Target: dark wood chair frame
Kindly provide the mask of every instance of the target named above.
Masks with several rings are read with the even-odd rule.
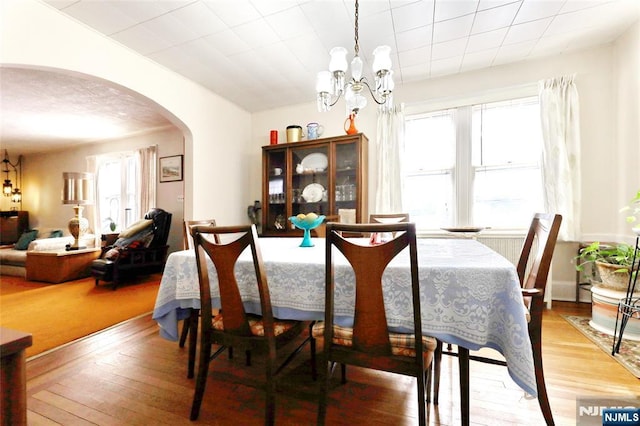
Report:
[[[330,377],[336,362],[343,366],[343,383],[344,381],[344,365],[348,364],[417,377],[419,424],[424,425],[426,421],[426,377],[429,373],[430,360],[426,366],[423,356],[423,340],[419,337],[415,339],[416,356],[412,357],[392,355],[386,316],[384,308],[382,276],[389,262],[408,246],[411,266],[410,274],[415,336],[422,336],[421,316],[415,224],[411,223],[377,224],[350,224],[328,223],[326,241],[326,289],[324,335],[324,358],[327,367],[322,369],[324,376],[320,398],[317,423],[321,425],[325,422]],[[350,263],[355,273],[356,289],[352,347],[333,344],[334,302],[334,247],[342,252]],[[342,233],[366,234],[375,232],[387,232],[396,234],[395,238],[383,244],[368,246],[359,245],[349,238],[342,237]]]
[[[410,222],[410,217],[409,213],[396,213],[378,214],[374,213],[369,215],[369,223],[389,223],[384,219],[397,219],[398,222]],[[378,220],[382,218],[382,221]]]
[[[208,376],[210,361],[215,358],[228,347],[243,349],[248,353],[264,354],[266,359],[265,369],[266,381],[265,425],[273,425],[275,420],[275,398],[276,394],[275,377],[302,349],[306,343],[313,339],[309,334],[303,340],[277,369],[275,364],[278,350],[297,339],[311,322],[293,321],[293,327],[276,336],[275,331],[276,320],[273,316],[266,274],[259,246],[255,225],[245,226],[213,227],[209,226],[193,226],[192,231],[198,271],[201,303],[200,316],[200,350],[196,383],[190,418],[194,421],[198,418]],[[259,336],[252,334],[237,283],[234,268],[239,256],[248,246],[251,250],[260,298],[264,336]],[[217,272],[222,310],[224,314],[224,330],[214,329],[212,323],[213,319],[207,258],[212,261]],[[217,243],[206,236],[214,234],[238,238],[229,242]],[[213,344],[221,345],[219,349],[212,354]]]
[[[188,349],[188,365],[187,378],[194,378],[197,341],[199,310],[192,308],[188,317],[183,320],[183,325],[179,341],[179,347],[183,348],[189,335],[190,337]],[[194,250],[193,238],[191,234],[191,228],[198,225],[207,226],[216,226],[216,219],[206,219],[202,220],[183,220],[183,250]],[[219,242],[218,236],[214,235],[215,242]],[[230,357],[232,357],[232,351],[230,348]]]
[[[547,280],[560,226],[562,221],[562,215],[538,213],[535,214],[524,242],[517,268],[517,272],[521,285],[524,302],[529,311],[530,317],[528,325],[528,331],[532,347],[538,399],[546,424],[555,425],[551,410],[545,384],[542,357],[542,318],[544,307],[544,298]],[[433,386],[434,404],[438,404],[439,382],[442,354],[458,356],[460,369],[461,415],[463,425],[469,425],[469,360],[505,366],[506,362],[485,357],[470,355],[468,349],[458,346],[458,353],[442,350],[442,342],[438,341],[434,359],[434,369]],[[538,244],[527,276],[525,276],[534,243],[536,239]]]

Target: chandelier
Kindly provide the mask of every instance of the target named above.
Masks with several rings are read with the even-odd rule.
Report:
[[[22,156],[19,156],[17,161],[15,164],[11,162],[8,155],[8,151],[5,149],[4,159],[2,161],[4,168],[3,172],[6,174],[5,179],[3,185],[3,195],[6,197],[11,197],[11,201],[15,203],[20,203],[22,200],[22,194],[19,188],[17,187],[18,183],[18,171],[21,164]],[[16,176],[16,188],[14,189],[11,181],[9,178],[9,172],[10,174],[9,166],[11,166]]]
[[[363,93],[365,86],[375,102],[384,110],[388,110],[392,105],[392,94],[394,87],[391,68],[390,47],[385,45],[377,47],[373,52],[373,61],[374,87],[372,88],[368,80],[362,76],[363,70],[363,62],[359,56],[359,37],[358,32],[359,2],[355,0],[355,54],[351,64],[351,79],[345,83],[345,74],[348,67],[346,55],[348,51],[342,47],[334,47],[330,52],[329,71],[322,71],[317,74],[316,85],[318,111],[323,112],[329,111],[337,102],[340,98],[344,94],[348,114],[356,113],[367,105],[367,99]]]

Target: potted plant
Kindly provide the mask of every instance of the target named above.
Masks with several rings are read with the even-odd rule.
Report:
[[[634,252],[635,247],[625,243],[621,243],[613,245],[605,244],[596,241],[584,248],[576,258],[576,269],[583,272],[585,265],[589,264],[595,267],[600,277],[601,285],[619,291],[626,291],[630,278],[629,274],[632,269]],[[636,224],[640,218],[640,189],[631,201],[629,205],[620,210],[627,213],[626,219],[628,223]],[[632,226],[633,231],[637,234],[640,233],[640,226]],[[635,260],[637,265],[638,259]]]
[[[104,220],[108,222],[109,222],[109,229],[113,232],[116,230],[117,226],[117,225],[114,220],[110,217],[108,217]]]
[[[603,287],[607,287],[619,291],[625,291],[629,281],[629,272],[631,269],[633,259],[634,247],[628,244],[622,243],[614,245],[602,244],[597,241],[582,249],[577,258],[578,262],[576,266],[576,270],[583,271],[586,264],[589,264],[595,267],[598,273]]]

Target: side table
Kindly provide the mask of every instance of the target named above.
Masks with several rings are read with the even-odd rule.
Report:
[[[40,281],[54,283],[59,283],[86,277],[90,275],[91,262],[99,257],[101,252],[101,248],[86,248],[88,249],[72,250],[68,251],[64,250],[31,251],[27,252],[26,269],[26,279],[32,281]]]
[[[0,389],[1,401],[0,410],[2,422],[2,426],[19,426],[27,424],[26,384],[26,362],[25,349],[32,345],[32,335],[30,334],[6,328],[0,326],[0,354],[1,358],[0,381],[1,384]]]

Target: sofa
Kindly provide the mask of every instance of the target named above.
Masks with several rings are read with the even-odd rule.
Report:
[[[23,234],[16,244],[0,247],[0,275],[16,276],[26,278],[27,274],[26,266],[27,262],[27,253],[33,251],[65,250],[66,245],[73,243],[74,239],[71,235],[64,235],[63,231],[57,229],[45,228],[28,231]],[[86,234],[81,239],[82,244],[88,247],[97,247],[96,236],[92,234]]]

